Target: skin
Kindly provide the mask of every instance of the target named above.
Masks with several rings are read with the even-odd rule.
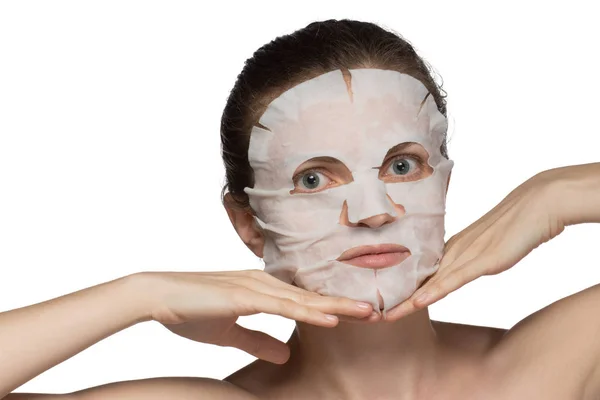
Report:
[[[599,284],[553,303],[523,320],[509,330],[430,321],[426,307],[407,301],[414,309],[399,306],[396,315],[389,313],[390,321],[341,322],[324,320],[323,312],[357,318],[368,315],[372,310],[359,308],[351,300],[323,297],[283,283],[259,270],[212,273],[144,273],[128,276],[39,304],[0,313],[0,395],[7,399],[163,399],[166,392],[173,399],[238,399],[383,398],[406,399],[596,399],[600,394],[600,346],[596,338],[600,325],[596,310],[600,297]],[[440,270],[422,287],[439,297],[477,276],[497,273],[572,224],[600,221],[600,162],[549,170],[532,177],[509,194],[498,206],[448,241]],[[68,394],[6,394],[35,376],[110,335],[133,324],[156,320],[173,332],[193,340],[241,348],[261,358],[223,381],[201,378],[163,378],[113,383]],[[268,312],[297,320],[297,328],[286,345],[269,336],[235,326],[236,316]],[[236,228],[250,248],[259,249],[260,235],[244,212],[229,210]],[[460,262],[480,257],[477,263]]]
[[[531,315],[509,330],[430,321],[427,306],[480,276],[497,274],[510,268],[541,244],[560,234],[567,225],[588,222],[600,222],[600,163],[549,170],[534,176],[514,190],[495,208],[447,242],[439,270],[409,299],[389,312],[387,321],[380,321],[380,316],[373,316],[360,325],[347,320],[330,330],[299,322],[288,343],[291,350],[290,360],[282,367],[275,367],[259,360],[226,379],[262,398],[329,398],[362,399],[378,395],[382,398],[417,399],[426,398],[542,398],[546,399],[593,398],[598,397],[598,346],[595,334],[599,326],[592,312],[600,299],[600,289],[598,285],[561,300]],[[261,255],[263,243],[261,232],[254,227],[250,214],[230,209],[229,213],[242,238],[253,252]],[[394,218],[388,215],[371,216],[363,225],[374,229]],[[345,179],[328,170],[328,185],[343,184]],[[427,302],[418,298],[423,292],[431,294]]]
[[[431,321],[427,306],[480,276],[497,274],[507,270],[541,244],[561,233],[567,225],[600,221],[600,163],[547,170],[534,176],[512,191],[500,204],[447,242],[438,271],[410,298],[388,312],[386,321],[371,306],[348,299],[323,296],[284,283],[260,270],[191,273],[185,272],[147,272],[135,274],[31,306],[0,313],[0,399],[164,399],[167,392],[170,399],[459,399],[596,399],[600,394],[600,345],[597,339],[600,323],[595,311],[600,301],[600,284],[554,303],[522,320],[510,330]],[[99,341],[130,326],[150,321],[159,322],[173,333],[200,342],[239,348],[257,357],[257,361],[221,381],[204,378],[164,378],[119,382],[61,395],[9,394],[15,388]],[[296,328],[286,344],[264,333],[247,329],[236,323],[238,317],[264,312],[296,320]],[[263,256],[264,238],[250,211],[233,207],[229,194],[224,201],[230,220],[243,241],[259,258]],[[317,168],[326,175],[328,187],[347,183],[350,178],[339,165],[328,165],[324,160],[311,160],[311,165],[300,166],[298,173]],[[382,214],[365,218],[354,225],[375,229],[402,216],[402,205],[395,205],[398,217]],[[348,224],[345,206],[339,222]],[[417,297],[423,293],[431,294],[425,302]],[[380,179],[401,179],[393,176],[381,175]],[[307,191],[299,186],[293,190]]]

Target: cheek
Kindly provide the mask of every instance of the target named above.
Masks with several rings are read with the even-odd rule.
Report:
[[[344,200],[344,188],[341,186],[316,193],[308,194],[298,194],[264,198],[257,201],[257,205],[260,210],[260,218],[269,225],[292,234],[313,232],[317,234],[321,231],[327,231],[338,225],[343,208]]]

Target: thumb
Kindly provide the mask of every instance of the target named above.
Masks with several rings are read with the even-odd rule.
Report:
[[[236,323],[222,336],[219,345],[224,346],[236,347],[258,358],[277,364],[283,364],[289,359],[290,353],[290,349],[286,344],[271,336],[263,332],[245,328]]]

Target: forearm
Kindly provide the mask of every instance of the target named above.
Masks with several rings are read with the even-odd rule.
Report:
[[[561,223],[566,226],[583,223],[600,223],[600,163],[591,163],[589,164],[577,165],[558,168],[546,171],[542,174],[552,186],[549,202],[556,213]]]
[[[101,340],[136,323],[151,319],[145,297],[141,295],[143,291],[143,284],[135,274],[95,286],[45,302],[2,313],[0,313],[0,398],[39,374],[69,358]]]

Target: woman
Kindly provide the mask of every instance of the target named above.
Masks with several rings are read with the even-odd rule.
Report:
[[[36,305],[0,314],[0,395],[7,399],[40,398],[90,399],[103,398],[135,399],[170,398],[276,399],[280,398],[315,399],[542,399],[597,398],[600,394],[598,328],[592,313],[600,297],[600,288],[593,287],[543,308],[508,331],[431,321],[426,307],[479,276],[499,273],[513,266],[536,247],[559,234],[567,225],[600,221],[600,163],[542,171],[519,186],[495,208],[446,243],[441,260],[423,258],[437,269],[419,274],[420,288],[404,294],[404,280],[395,280],[392,294],[378,289],[376,299],[320,295],[325,289],[301,271],[295,271],[296,282],[288,283],[291,270],[276,257],[272,235],[286,236],[268,218],[287,215],[276,207],[292,199],[324,198],[322,206],[311,210],[318,213],[330,204],[322,193],[337,193],[364,183],[337,163],[320,159],[295,173],[293,189],[279,192],[286,200],[262,203],[269,195],[261,162],[273,171],[285,171],[289,154],[260,154],[267,144],[254,140],[256,131],[269,136],[269,105],[293,88],[339,72],[355,102],[360,102],[360,79],[400,73],[415,79],[430,93],[426,105],[433,106],[432,119],[445,114],[444,99],[423,62],[408,43],[372,24],[347,20],[318,22],[264,46],[249,60],[231,94],[222,119],[222,139],[228,191],[223,202],[239,236],[257,256],[264,257],[269,273],[257,270],[210,273],[153,272],[135,274]],[[8,394],[11,390],[100,340],[134,324],[153,319],[177,334],[201,342],[237,347],[260,359],[223,380],[168,378],[115,383],[64,395]],[[417,146],[394,156],[393,163],[381,165],[377,173],[388,193],[370,191],[365,199],[346,192],[339,214],[339,226],[366,235],[396,227],[412,208],[396,200],[395,188],[426,181],[440,171],[448,158],[443,131],[431,141],[442,146]],[[263,333],[247,330],[235,324],[237,317],[262,312],[280,315],[296,320],[298,325],[287,345]],[[289,136],[293,155],[299,147],[335,136],[319,132],[308,138]],[[329,142],[333,149],[347,149],[359,162],[372,153],[356,154],[346,145],[357,141],[357,137]],[[383,256],[367,255],[364,261],[374,269],[391,262]],[[287,236],[298,239],[304,220],[294,221],[297,231]],[[333,113],[333,109],[312,109],[322,119]],[[433,152],[439,151],[438,164],[430,169]],[[323,264],[330,272],[341,266],[333,262]],[[376,195],[382,195],[379,203],[363,206]],[[317,84],[315,96],[330,94]],[[431,197],[444,198],[444,191],[434,191]],[[379,139],[370,144],[379,152]],[[387,212],[371,211],[387,205]],[[354,214],[358,203],[364,212]],[[345,291],[346,286],[329,291]]]

